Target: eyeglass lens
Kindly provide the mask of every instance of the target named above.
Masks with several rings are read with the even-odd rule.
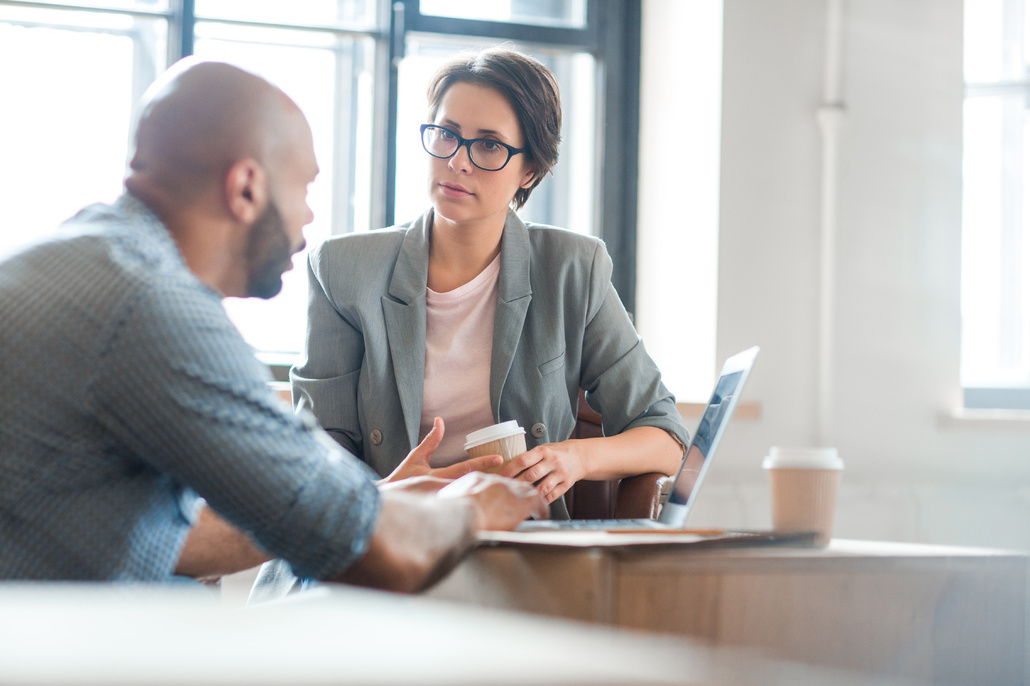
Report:
[[[468,149],[471,160],[475,165],[485,170],[497,170],[505,166],[510,156],[508,148],[497,142],[483,139],[470,141]],[[448,158],[455,153],[463,141],[451,132],[440,127],[428,126],[423,132],[422,138],[425,149],[432,155],[442,158]]]

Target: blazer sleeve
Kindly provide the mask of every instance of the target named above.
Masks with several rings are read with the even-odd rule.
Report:
[[[332,293],[332,276],[339,273],[339,268],[332,264],[332,252],[327,243],[310,252],[307,260],[308,290],[307,333],[301,360],[290,372],[295,409],[312,411],[320,424],[338,443],[357,456],[363,455],[358,409],[358,386],[364,353],[364,339],[357,325],[335,306]]]

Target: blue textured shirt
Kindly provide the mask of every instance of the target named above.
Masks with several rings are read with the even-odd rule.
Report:
[[[370,471],[317,428],[313,419],[295,414],[269,387],[270,375],[226,315],[220,295],[199,281],[189,270],[166,228],[141,202],[126,193],[113,206],[95,205],[80,212],[57,238],[22,250],[0,262],[0,579],[102,579],[168,581],[203,498],[219,513],[252,535],[264,549],[289,561],[299,576],[322,578],[342,572],[364,552],[378,514],[379,498]]]

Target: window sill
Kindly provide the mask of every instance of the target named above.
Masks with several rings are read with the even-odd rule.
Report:
[[[278,393],[281,398],[292,404],[292,397],[291,386],[290,382],[278,381],[269,382],[269,386]]]
[[[986,409],[978,409],[961,408],[941,414],[941,423],[944,427],[953,428],[1002,429],[1014,429],[1025,432],[1030,432],[1030,410]]]
[[[761,405],[757,402],[740,402],[735,411],[733,417],[734,420],[754,421],[761,418]],[[677,408],[682,418],[698,420],[702,417],[706,404],[704,403],[677,403]]]

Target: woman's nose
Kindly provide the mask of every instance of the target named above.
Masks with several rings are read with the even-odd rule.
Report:
[[[464,145],[460,145],[456,151],[449,160],[449,165],[451,169],[457,172],[464,172],[471,171],[472,165],[469,153],[468,146]]]

